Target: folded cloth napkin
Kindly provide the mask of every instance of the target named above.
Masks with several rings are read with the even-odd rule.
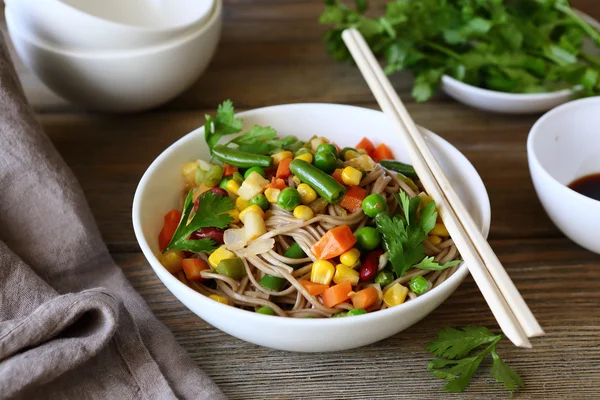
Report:
[[[221,399],[225,396],[192,361],[177,343],[170,331],[155,318],[143,300],[133,289],[118,266],[111,260],[76,180],[34,118],[28,106],[11,62],[6,46],[0,44],[0,397],[32,399],[170,399],[174,398]]]

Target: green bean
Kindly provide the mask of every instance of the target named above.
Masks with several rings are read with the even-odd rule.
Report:
[[[271,156],[260,155],[241,151],[222,145],[216,145],[213,149],[212,155],[224,163],[225,163],[242,168],[248,168],[256,166],[265,167],[270,167],[273,161]]]
[[[338,182],[332,177],[314,166],[300,159],[296,159],[290,163],[290,169],[302,182],[307,184],[313,188],[318,194],[330,203],[334,204],[340,202],[345,195],[346,191],[345,187]]]
[[[411,165],[406,164],[399,161],[391,160],[381,160],[379,164],[388,169],[393,171],[398,172],[410,178],[417,179],[418,177],[414,169]]]
[[[260,279],[258,283],[263,287],[271,290],[277,292],[281,290],[281,288],[286,281],[286,279],[277,277],[267,274]]]

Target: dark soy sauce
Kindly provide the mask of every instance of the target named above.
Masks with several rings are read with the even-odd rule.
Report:
[[[577,192],[587,197],[600,201],[600,173],[596,174],[593,174],[582,177],[572,182],[568,187]]]

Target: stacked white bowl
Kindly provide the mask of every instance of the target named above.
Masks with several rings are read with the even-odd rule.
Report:
[[[222,0],[5,0],[5,11],[9,34],[19,57],[50,89],[60,96],[80,106],[94,110],[112,112],[133,112],[155,107],[172,99],[193,84],[205,70],[213,55],[220,37]]]

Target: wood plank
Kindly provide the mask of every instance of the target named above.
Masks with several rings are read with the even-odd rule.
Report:
[[[115,255],[115,259],[158,317],[174,332],[179,342],[231,399],[270,398],[400,398],[443,399],[449,396],[442,390],[443,382],[432,377],[425,367],[432,356],[423,349],[442,327],[475,325],[495,326],[493,318],[471,278],[467,278],[454,295],[428,317],[409,329],[381,342],[358,349],[343,352],[307,354],[277,351],[246,343],[216,330],[194,315],[168,292],[139,253]],[[600,385],[600,370],[596,367],[600,361],[600,295],[596,287],[600,277],[600,262],[596,256],[563,239],[538,240],[495,240],[492,245],[547,333],[546,337],[533,339],[533,350],[518,349],[506,342],[500,345],[499,352],[524,379],[527,389],[519,393],[517,398],[532,399],[596,398]],[[503,388],[487,373],[491,364],[487,361],[462,399],[506,399],[507,395]]]

